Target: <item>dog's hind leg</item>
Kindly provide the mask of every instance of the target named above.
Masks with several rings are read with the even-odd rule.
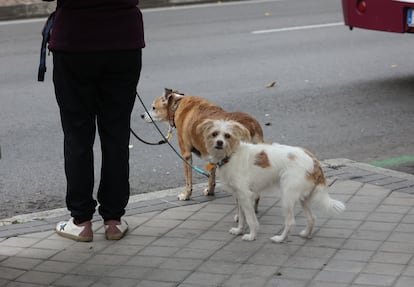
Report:
[[[210,175],[208,179],[208,187],[204,190],[203,194],[206,196],[212,196],[215,194],[216,178],[216,169],[215,167],[210,170]]]
[[[304,211],[306,216],[307,224],[306,228],[300,232],[300,236],[304,238],[308,238],[308,239],[312,238],[312,232],[314,224],[314,220],[315,222],[310,206],[310,199],[308,198],[304,198],[306,199],[301,199],[300,202]]]
[[[187,163],[183,163],[184,167],[185,176],[186,182],[186,189],[184,193],[179,194],[178,199],[182,201],[185,200],[189,200],[192,194],[192,170]],[[191,166],[192,164],[192,157],[191,152],[185,152],[183,153],[183,157]]]
[[[280,243],[286,239],[291,228],[295,224],[295,220],[294,209],[295,205],[298,200],[297,186],[293,185],[286,186],[281,183],[282,203],[282,208],[284,213],[285,219],[285,225],[281,235],[272,237],[271,240],[275,242]]]

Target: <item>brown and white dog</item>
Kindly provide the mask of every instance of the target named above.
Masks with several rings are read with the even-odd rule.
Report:
[[[276,235],[270,239],[275,242],[284,242],[292,226],[295,222],[294,207],[299,201],[306,215],[307,226],[299,235],[305,238],[310,238],[314,224],[314,218],[310,209],[311,201],[318,203],[322,208],[328,211],[339,213],[346,209],[342,202],[332,199],[327,192],[326,181],[319,161],[308,151],[302,148],[276,144],[254,144],[242,142],[249,136],[249,131],[237,122],[225,120],[204,120],[198,127],[198,132],[203,133],[207,151],[210,156],[210,161],[217,163],[219,179],[226,189],[234,192],[239,206],[238,226],[229,230],[231,234],[238,235],[243,233],[246,221],[251,233],[243,235],[242,239],[250,241],[256,238],[259,225],[254,209],[254,202],[260,192],[264,190],[274,191],[279,187],[281,194],[281,202],[285,217],[285,226],[281,235]]]
[[[191,96],[186,96],[176,91],[169,89],[165,89],[164,94],[154,100],[152,108],[149,112],[151,117],[147,114],[140,116],[148,122],[151,122],[151,118],[155,121],[159,121],[168,123],[170,128],[175,127],[177,130],[178,143],[183,157],[188,163],[192,164],[192,152],[202,158],[207,159],[209,155],[202,135],[203,131],[198,126],[207,119],[214,119],[233,120],[239,123],[247,129],[248,133],[248,138],[242,139],[254,143],[259,143],[263,142],[263,131],[258,121],[248,114],[241,112],[227,112],[222,108],[201,97]],[[184,162],[184,167],[186,183],[186,190],[178,196],[180,200],[186,200],[190,199],[192,192],[192,169]],[[204,191],[204,195],[214,195],[215,187],[215,167],[211,166],[208,186]]]

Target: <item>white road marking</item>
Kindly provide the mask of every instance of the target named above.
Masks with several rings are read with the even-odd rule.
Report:
[[[336,22],[334,23],[319,24],[313,25],[297,26],[282,28],[275,29],[259,30],[253,31],[250,33],[255,34],[263,34],[270,33],[283,32],[300,30],[313,29],[320,28],[324,28],[338,26],[344,25],[344,23],[342,22]]]

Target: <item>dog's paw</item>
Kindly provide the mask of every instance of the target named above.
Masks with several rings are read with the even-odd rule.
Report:
[[[275,237],[271,237],[270,240],[277,243],[281,243],[285,241],[283,240],[287,239],[281,236],[273,236]]]
[[[299,235],[303,238],[307,239],[311,239],[312,237],[312,235],[308,232],[309,231],[305,229],[301,231]]]
[[[238,235],[242,234],[242,229],[240,228],[231,228],[229,231],[229,233],[234,235]]]
[[[252,241],[256,239],[256,236],[251,234],[246,234],[242,236],[242,240],[245,241]]]
[[[178,195],[178,199],[181,201],[189,200],[189,196],[188,196],[184,193],[182,193]]]
[[[214,196],[215,193],[213,192],[211,192],[209,188],[206,188],[205,190],[204,188],[203,195],[208,196]]]

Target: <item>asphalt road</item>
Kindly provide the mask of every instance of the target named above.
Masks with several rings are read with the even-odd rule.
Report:
[[[307,147],[321,159],[345,158],[368,163],[375,161],[380,165],[412,172],[410,160],[414,155],[414,72],[411,54],[414,36],[361,30],[349,31],[342,23],[340,0],[284,0],[263,1],[259,0],[187,7],[144,10],[147,46],[144,50],[142,75],[138,90],[144,102],[149,106],[154,98],[161,94],[164,87],[177,89],[187,94],[203,96],[229,110],[243,110],[255,116],[263,126],[266,140]],[[63,167],[63,137],[51,80],[52,56],[48,57],[46,81],[41,83],[36,82],[42,22],[37,20],[19,22],[0,22],[0,143],[2,157],[0,161],[0,218],[65,206],[65,181]],[[181,161],[167,145],[152,147],[131,139],[131,181],[132,194],[148,192],[185,185]],[[144,109],[137,100],[133,113],[132,126],[139,135],[150,141],[159,141],[160,137],[152,125],[142,122],[140,115]],[[98,141],[96,145],[96,179],[98,184],[100,160]],[[203,176],[195,175],[195,182],[206,182]],[[272,88],[265,87],[271,82],[277,82]],[[204,163],[196,159],[197,166],[203,167]],[[177,147],[175,137],[172,144]]]

